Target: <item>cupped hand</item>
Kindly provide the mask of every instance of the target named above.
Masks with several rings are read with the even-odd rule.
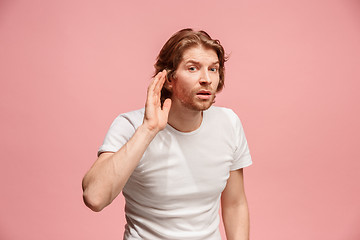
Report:
[[[168,97],[165,101],[162,108],[160,99],[161,95],[161,90],[165,82],[167,73],[165,69],[163,71],[158,73],[153,79],[147,90],[147,98],[145,106],[145,111],[144,120],[143,124],[149,129],[147,130],[158,132],[165,128],[168,120],[169,111],[171,106],[171,101]]]

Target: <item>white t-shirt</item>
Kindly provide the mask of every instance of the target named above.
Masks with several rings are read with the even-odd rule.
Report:
[[[240,120],[232,110],[213,106],[207,110],[203,112],[203,120],[200,127],[195,131],[186,133],[180,132],[173,128],[168,124],[165,129],[159,132],[148,147],[138,165],[123,188],[123,192],[126,202],[125,211],[127,223],[125,227],[124,239],[166,239],[217,240],[221,239],[219,228],[219,210],[220,196],[226,185],[230,171],[249,166],[252,162],[244,132]],[[98,154],[105,151],[116,152],[131,138],[135,131],[143,123],[144,109],[119,115],[112,124],[100,149]]]

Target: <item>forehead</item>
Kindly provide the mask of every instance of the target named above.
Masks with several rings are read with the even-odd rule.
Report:
[[[185,63],[189,61],[193,61],[200,62],[205,64],[207,63],[212,64],[219,61],[218,58],[217,54],[215,50],[210,48],[205,48],[202,46],[194,46],[184,51],[181,63]]]

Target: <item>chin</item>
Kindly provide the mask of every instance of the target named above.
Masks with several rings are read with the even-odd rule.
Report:
[[[204,102],[194,102],[186,104],[184,105],[189,109],[197,111],[203,111],[209,109],[212,105],[213,101],[208,101]]]
[[[214,102],[215,97],[213,97],[209,99],[204,100],[198,99],[195,97],[191,98],[191,97],[184,98],[180,100],[182,106],[190,110],[197,111],[202,111],[206,110],[210,108]]]

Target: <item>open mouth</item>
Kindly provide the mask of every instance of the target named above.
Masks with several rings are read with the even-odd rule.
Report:
[[[196,94],[199,95],[207,96],[211,95],[211,92],[209,91],[201,91]]]
[[[211,91],[207,91],[203,90],[205,91],[199,91],[197,94],[198,98],[205,100],[206,100],[210,99],[212,94],[211,95]]]

